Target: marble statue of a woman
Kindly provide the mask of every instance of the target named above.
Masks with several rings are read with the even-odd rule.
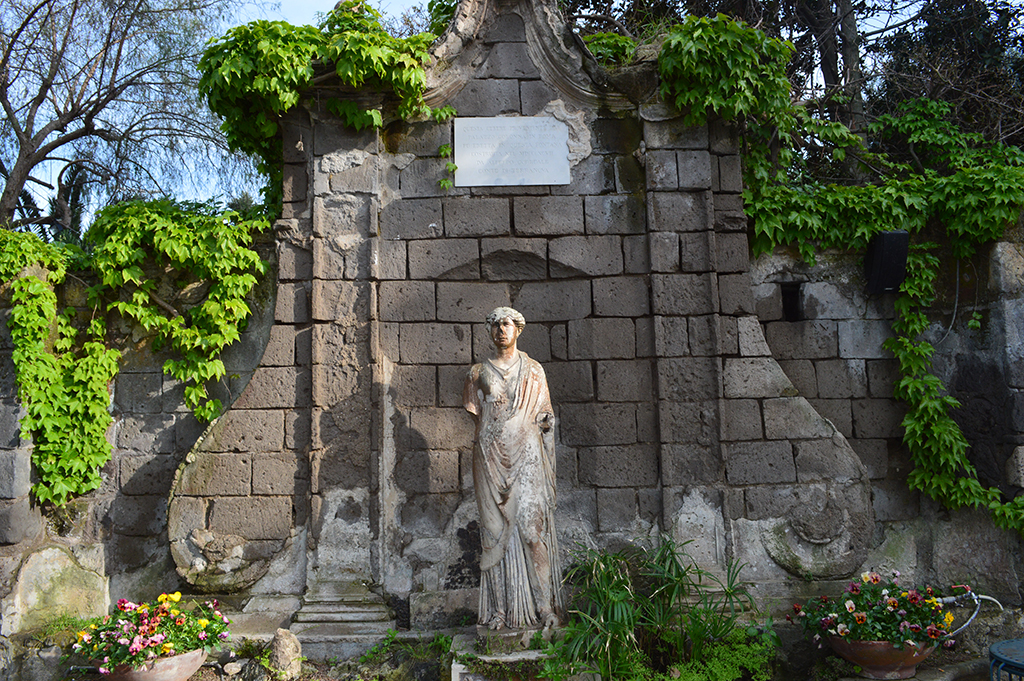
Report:
[[[476,437],[473,459],[473,477],[480,518],[482,548],[479,623],[495,630],[506,627],[516,629],[557,625],[562,613],[561,573],[554,522],[556,474],[553,435],[554,418],[544,372],[539,363],[517,349],[517,340],[526,323],[522,315],[515,310],[504,306],[491,312],[485,320],[496,351],[494,358],[472,366],[463,393],[464,406],[476,419]]]

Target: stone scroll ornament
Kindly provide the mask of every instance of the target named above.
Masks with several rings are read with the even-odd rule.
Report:
[[[517,340],[525,325],[524,317],[514,309],[501,306],[487,316],[486,323],[496,356],[472,367],[464,386],[464,405],[477,421],[473,461],[473,477],[480,519],[482,549],[479,624],[494,630],[557,626],[564,611],[554,517],[556,501],[556,476],[553,428],[554,418],[544,371],[539,363],[517,349]]]

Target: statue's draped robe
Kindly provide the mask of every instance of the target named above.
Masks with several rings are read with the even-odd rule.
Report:
[[[488,361],[472,367],[464,388],[464,407],[476,416],[477,428],[473,462],[473,478],[480,516],[482,549],[479,623],[488,624],[499,615],[510,628],[522,628],[543,624],[546,614],[562,614],[561,575],[554,521],[556,494],[555,454],[552,429],[543,431],[539,424],[546,416],[553,425],[552,409],[544,372],[539,363],[520,351],[516,361],[505,371]]]

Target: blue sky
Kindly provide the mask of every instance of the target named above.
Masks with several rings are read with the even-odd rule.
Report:
[[[241,18],[241,23],[252,19],[263,18],[274,20],[284,20],[296,25],[315,23],[315,17],[318,12],[325,12],[334,7],[334,3],[329,0],[285,0],[279,4],[261,10],[254,5],[249,13]],[[398,16],[409,7],[416,4],[426,5],[427,0],[420,2],[413,0],[377,0],[374,4],[382,13],[392,16]]]

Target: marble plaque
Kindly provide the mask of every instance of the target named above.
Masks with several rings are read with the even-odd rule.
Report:
[[[481,117],[477,118],[455,118],[454,161],[457,166],[454,183],[458,187],[490,186],[565,185],[571,183],[567,124],[552,117]]]

